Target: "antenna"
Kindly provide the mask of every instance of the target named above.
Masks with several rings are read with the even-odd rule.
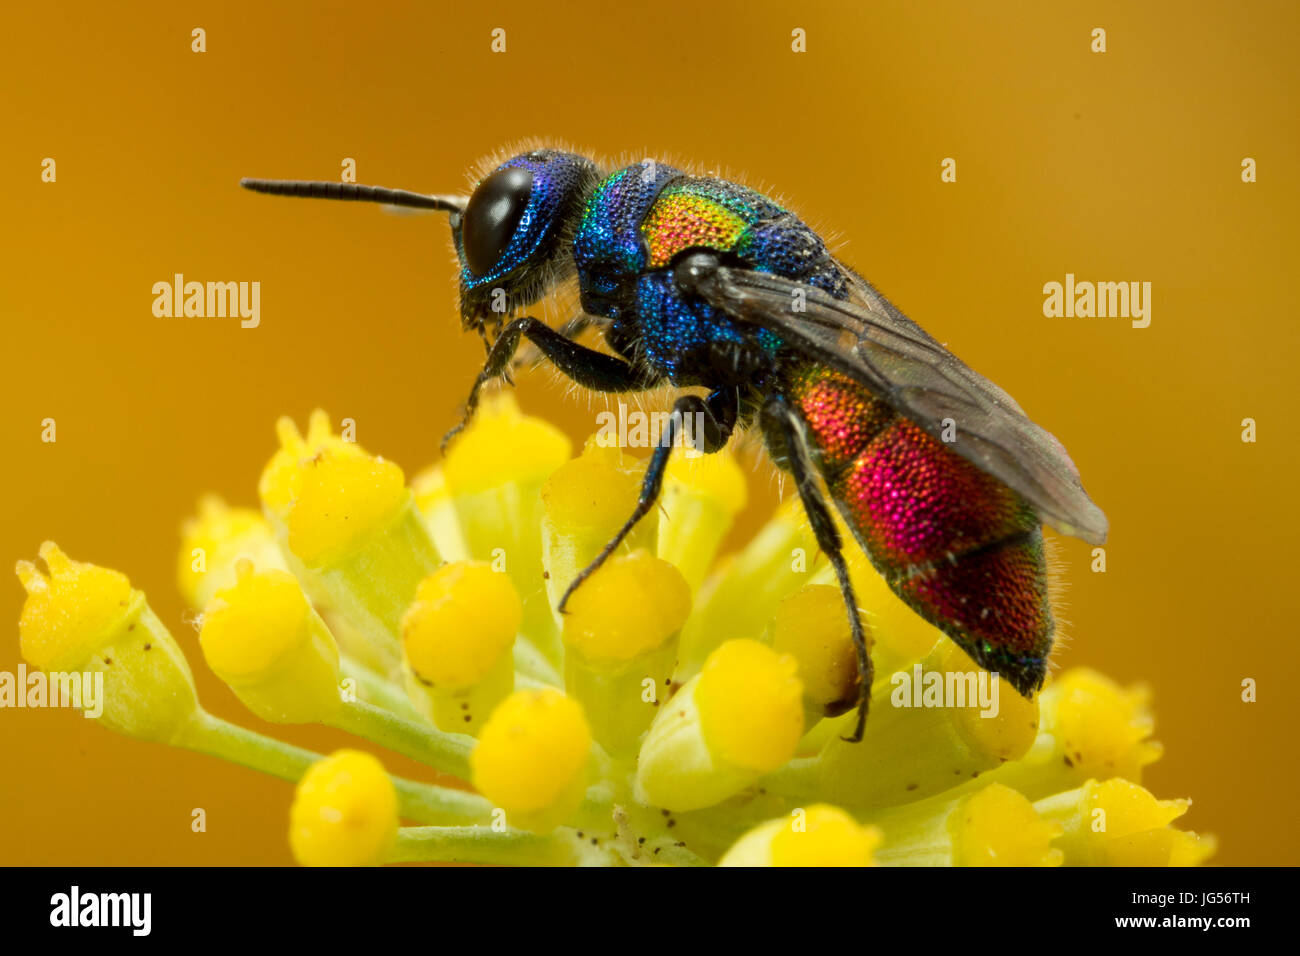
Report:
[[[356,184],[319,181],[276,180],[244,178],[239,182],[242,187],[258,193],[306,198],[378,203],[387,205],[462,213],[467,203],[465,197],[428,195],[403,190]]]

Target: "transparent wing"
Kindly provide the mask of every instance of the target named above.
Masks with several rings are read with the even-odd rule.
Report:
[[[893,306],[850,269],[851,293],[849,300],[839,300],[818,289],[780,276],[686,259],[674,273],[679,285],[737,319],[764,328],[782,337],[789,346],[863,383],[873,394],[941,440],[947,418],[956,424],[956,437],[949,447],[1026,498],[1046,522],[1060,532],[1097,544],[1104,542],[1108,528],[1107,518],[1083,490],[1078,471],[1060,441],[1027,418],[1015,401],[1003,390],[971,369]]]

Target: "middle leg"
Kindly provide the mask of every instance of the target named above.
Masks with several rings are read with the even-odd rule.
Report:
[[[703,426],[693,437],[704,453],[713,453],[724,447],[736,425],[739,414],[739,396],[735,388],[726,388],[714,392],[705,399],[695,395],[682,396],[675,401],[666,426],[648,464],[636,506],[631,516],[615,536],[586,568],[581,571],[567,589],[558,605],[558,610],[563,613],[567,602],[577,588],[608,559],[643,517],[653,508],[661,492],[664,475],[672,449],[689,416],[698,415]]]

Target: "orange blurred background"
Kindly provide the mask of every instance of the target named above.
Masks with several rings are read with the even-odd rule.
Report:
[[[1300,344],[1291,280],[1297,250],[1298,8],[1291,3],[895,3],[453,4],[17,4],[8,10],[3,46],[4,179],[1,558],[11,563],[53,537],[73,556],[125,570],[189,651],[203,700],[216,714],[259,725],[205,669],[174,583],[179,523],[204,490],[249,505],[280,414],[302,421],[315,405],[356,421],[358,440],[413,472],[433,459],[483,356],[477,337],[459,335],[447,228],[440,216],[385,216],[377,208],[265,199],[237,189],[241,175],[338,180],[343,158],[354,157],[359,181],[429,191],[459,191],[474,160],[523,136],[559,137],[601,154],[688,158],[765,185],[841,244],[842,257],[1065,442],[1112,526],[1106,574],[1090,573],[1088,546],[1056,536],[1067,568],[1068,640],[1056,659],[1152,685],[1165,755],[1144,781],[1159,797],[1193,796],[1187,827],[1220,835],[1220,864],[1296,864],[1299,838],[1283,802],[1295,786],[1295,622],[1283,595],[1295,585],[1295,360]],[[214,760],[115,737],[67,710],[0,710],[0,863],[287,863],[288,785]],[[261,281],[261,327],[241,330],[236,319],[154,318],[151,285],[179,273],[201,281]],[[1044,317],[1042,285],[1070,272],[1082,279],[1151,281],[1153,322]],[[523,408],[561,423],[576,441],[595,428],[594,411],[543,372],[519,382]],[[773,483],[759,471],[742,531],[754,529],[774,504]],[[342,735],[300,728],[279,734],[316,749],[338,746]],[[22,593],[15,579],[0,589],[0,619],[16,622]],[[18,667],[17,627],[11,624],[0,671]],[[191,808],[207,809],[207,833],[190,832]],[[957,183],[940,182],[942,158],[957,159]],[[1259,681],[1258,703],[1241,702],[1242,679]],[[1258,161],[1258,183],[1241,182],[1243,157]],[[1092,28],[1107,30],[1107,53],[1090,52]],[[42,158],[57,160],[57,183],[41,182]],[[1245,417],[1258,421],[1258,443],[1240,441]],[[41,442],[42,419],[57,420],[57,443]],[[807,53],[791,52],[793,28],[807,30]],[[191,52],[192,28],[206,29],[207,52]],[[506,53],[489,50],[496,27],[506,29]]]

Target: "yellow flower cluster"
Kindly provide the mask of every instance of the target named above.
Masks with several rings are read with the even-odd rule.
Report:
[[[22,656],[43,671],[101,671],[106,682],[101,724],[121,734],[206,752],[297,782],[288,843],[304,865],[363,865],[416,860],[526,864],[919,865],[1193,865],[1213,853],[1213,839],[1172,827],[1189,801],[1157,799],[1139,785],[1143,768],[1159,756],[1145,691],[1122,688],[1091,670],[1066,671],[1030,701],[1006,689],[900,603],[858,553],[852,570],[877,670],[866,737],[854,745],[843,740],[858,692],[857,668],[839,591],[794,503],[786,503],[741,551],[721,558],[718,549],[746,497],[743,474],[729,454],[670,460],[662,507],[647,516],[605,565],[556,612],[567,585],[614,535],[634,506],[645,463],[593,440],[575,458],[566,436],[501,397],[487,403],[441,464],[407,482],[400,468],[333,433],[323,412],[313,413],[305,436],[286,420],[259,484],[261,510],[233,508],[209,496],[184,528],[178,567],[181,592],[202,615],[199,642],[205,663],[257,717],[270,723],[326,723],[472,784],[475,791],[395,777],[363,750],[318,755],[212,716],[201,707],[183,651],[124,575],[69,559],[51,542],[17,569],[28,595],[20,621]],[[930,687],[967,689],[968,699],[928,698]]]

